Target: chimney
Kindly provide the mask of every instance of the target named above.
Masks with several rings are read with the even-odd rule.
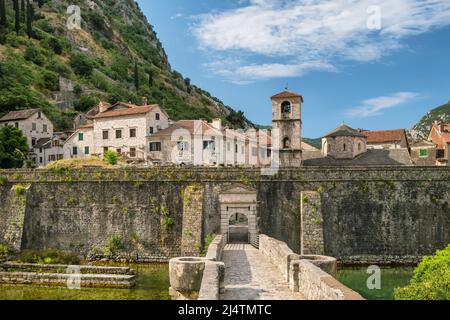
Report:
[[[218,118],[214,119],[213,118],[212,125],[213,127],[218,130],[222,130],[222,119]]]
[[[148,104],[148,102],[147,97],[142,97],[142,106],[147,106]]]
[[[105,112],[109,109],[110,105],[109,103],[101,101],[99,104],[99,113],[101,113]]]

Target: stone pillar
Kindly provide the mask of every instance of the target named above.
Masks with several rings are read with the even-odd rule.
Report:
[[[28,191],[31,186],[29,185],[22,185],[18,184],[12,186],[7,196],[6,201],[2,204],[2,208],[0,210],[0,241],[8,245],[12,250],[17,251],[21,250],[26,207],[26,199]],[[9,188],[9,185],[4,187]]]
[[[203,205],[203,193],[204,189],[203,186],[197,185],[190,185],[185,190],[183,194],[183,217],[182,228],[181,251],[181,256],[199,256],[202,240]]]
[[[313,191],[303,191],[301,194],[301,254],[316,255],[323,255],[324,253],[323,221],[320,194],[321,193]]]

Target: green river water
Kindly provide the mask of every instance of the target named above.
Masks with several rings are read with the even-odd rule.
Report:
[[[0,300],[169,300],[170,298],[168,291],[169,283],[168,264],[117,264],[114,266],[128,266],[134,269],[137,274],[137,284],[135,288],[127,290],[123,289],[105,289],[87,288],[79,290],[71,290],[66,288],[25,285],[0,285]],[[369,290],[366,284],[367,280],[370,275],[366,273],[368,267],[349,268],[351,267],[344,267],[339,269],[338,274],[338,280],[350,288],[361,294],[365,298],[371,300],[388,300],[393,299],[393,294],[394,288],[403,286],[409,283],[414,269],[406,267],[384,268],[381,269],[381,290]]]
[[[169,300],[170,298],[168,290],[169,284],[168,264],[117,264],[114,266],[128,266],[137,272],[137,285],[132,289],[105,289],[89,288],[78,290],[71,290],[66,288],[25,285],[0,285],[0,300]]]
[[[402,287],[410,283],[414,269],[413,267],[381,267],[381,289],[376,289],[370,290],[367,286],[367,279],[371,276],[367,272],[367,267],[345,267],[338,269],[337,279],[342,283],[360,294],[366,299],[371,300],[393,300],[394,289],[398,287]]]

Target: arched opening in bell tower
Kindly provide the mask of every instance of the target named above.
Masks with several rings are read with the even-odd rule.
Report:
[[[291,103],[288,101],[284,101],[281,105],[281,110],[282,114],[287,114],[291,113],[292,107],[291,108]]]

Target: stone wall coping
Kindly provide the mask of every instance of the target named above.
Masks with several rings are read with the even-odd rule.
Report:
[[[222,262],[210,261],[206,261],[200,290],[198,300],[219,300],[221,291],[223,292],[225,268],[225,264]]]
[[[135,273],[131,268],[127,267],[96,266],[86,265],[63,265],[65,264],[57,265],[54,264],[50,265],[38,264],[26,263],[6,262],[1,264],[0,265],[0,270],[4,269],[27,270],[31,270],[35,272],[42,270],[50,271],[54,270],[58,270],[70,268],[78,268],[81,272],[86,274],[90,273],[95,274],[112,274],[116,275],[120,274],[127,275],[131,275]]]
[[[137,168],[89,169],[51,170],[40,169],[34,170],[0,170],[0,176],[6,178],[8,182],[17,183],[35,182],[36,183],[77,181],[82,182],[114,181],[121,182],[170,181],[180,181],[191,182],[200,181],[207,182],[212,181],[241,183],[243,178],[254,179],[261,182],[268,181],[302,181],[309,182],[346,181],[383,181],[387,180],[404,181],[427,181],[431,180],[450,181],[450,167],[444,166],[428,167],[406,166],[370,166],[366,167],[319,167],[281,168],[272,176],[261,175],[261,168],[187,168],[173,167]],[[402,173],[407,173],[407,177],[401,177]]]
[[[365,300],[362,296],[344,285],[308,260],[299,260],[292,263],[294,264],[298,264],[299,268],[299,282],[300,290],[308,299],[321,300]],[[308,291],[304,289],[308,287]]]
[[[210,244],[206,255],[206,259],[213,261],[219,261],[223,258],[222,257],[223,250],[226,244],[225,241],[225,236],[223,235],[217,235],[214,240]]]

